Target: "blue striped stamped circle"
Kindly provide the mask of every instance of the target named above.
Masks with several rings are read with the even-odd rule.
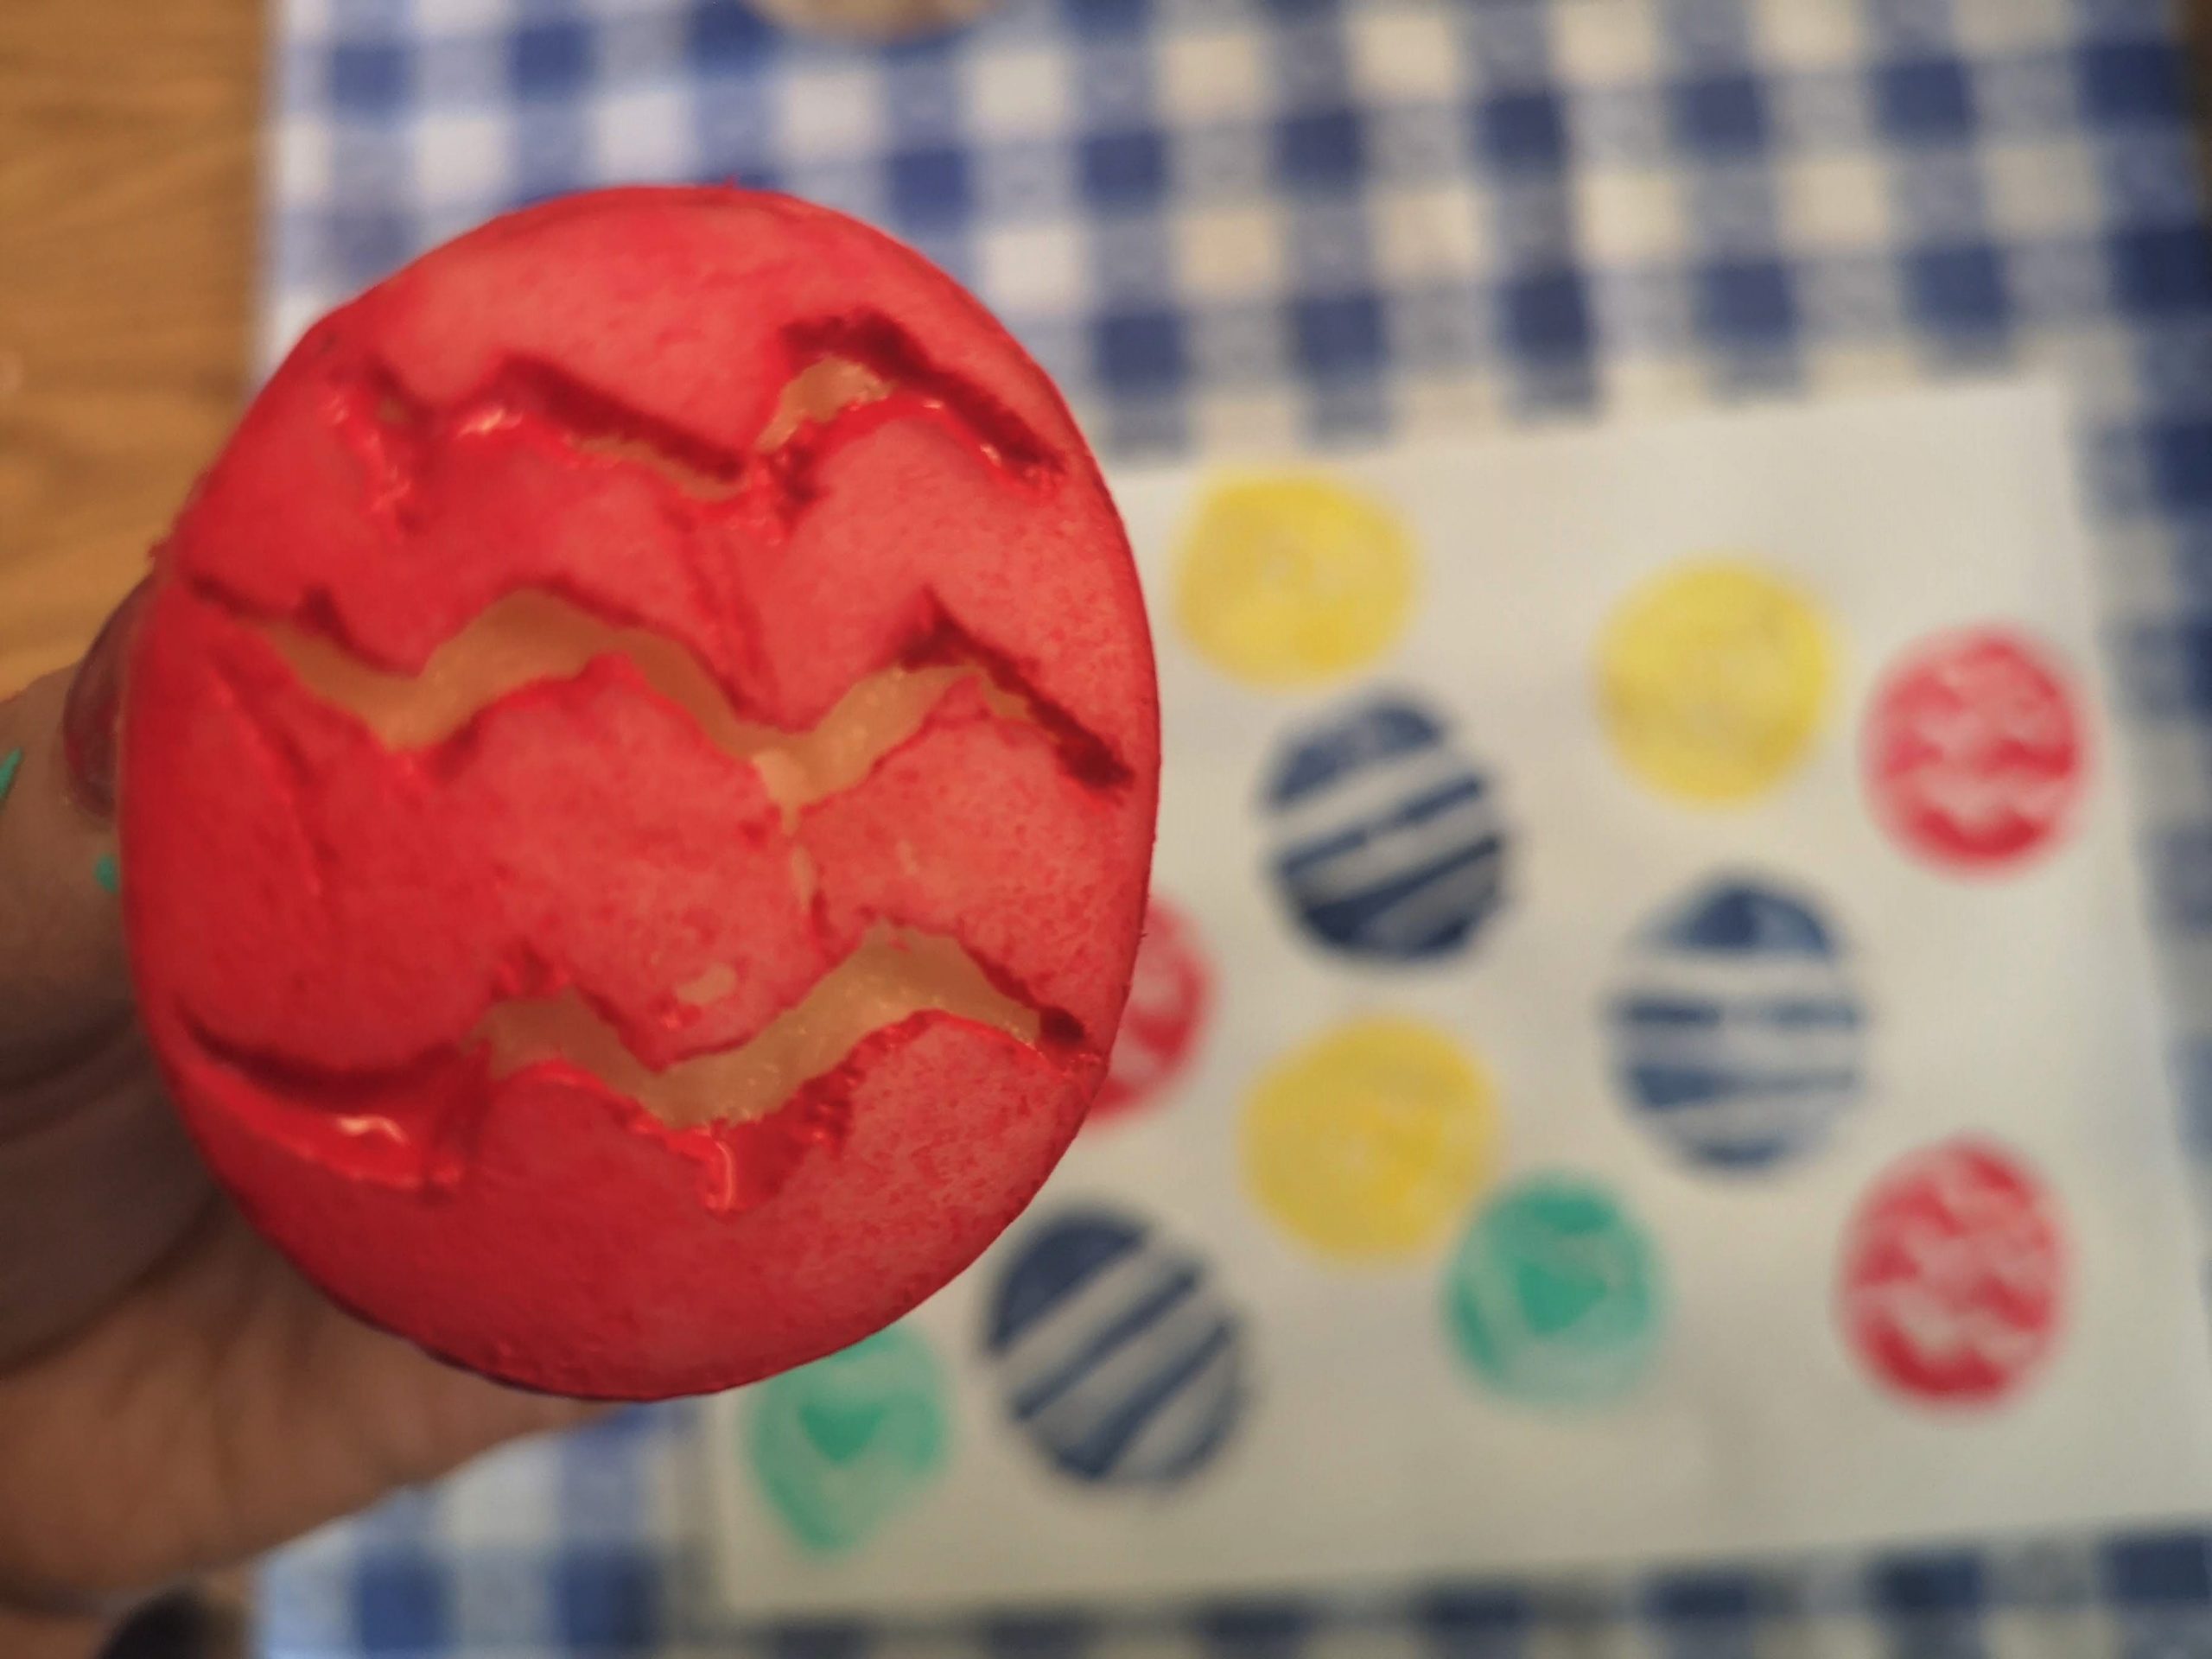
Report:
[[[1088,1484],[1133,1487],[1173,1486],[1205,1467],[1229,1441],[1246,1405],[1248,1369],[1242,1322],[1217,1293],[1202,1261],[1163,1240],[1144,1222],[1102,1206],[1062,1212],[1026,1235],[999,1279],[988,1305],[985,1344],[1009,1414],[1030,1442],[1063,1474]]]
[[[1633,940],[1609,1014],[1615,1066],[1620,1089],[1639,1118],[1690,1163],[1719,1170],[1763,1171],[1811,1154],[1828,1142],[1837,1119],[1853,1105],[1863,1088],[1866,1016],[1839,932],[1812,896],[1771,880],[1729,875],[1710,881],[1663,912]]]
[[[1340,709],[1294,734],[1280,752],[1264,792],[1276,885],[1303,931],[1332,951],[1373,958],[1416,962],[1465,950],[1503,902],[1508,843],[1491,779],[1461,753],[1445,719],[1408,697],[1394,694]]]

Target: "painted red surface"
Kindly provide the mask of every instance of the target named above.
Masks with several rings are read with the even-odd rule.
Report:
[[[1892,1388],[1933,1402],[1989,1404],[2015,1390],[2051,1350],[2061,1327],[2065,1300],[2065,1249],[2054,1205],[2038,1179],[2003,1148],[1984,1141],[1961,1138],[1915,1154],[1885,1173],[1866,1196],[1848,1228],[1843,1248],[1839,1310],[1848,1341],[1865,1364]]]
[[[1109,1070],[1090,1115],[1093,1122],[1112,1119],[1155,1103],[1187,1066],[1198,1046],[1211,1007],[1211,973],[1194,927],[1180,910],[1155,894],[1151,903],[1118,1038],[1112,1051]]]
[[[1027,1202],[1077,1129],[1104,1072],[1135,951],[1147,877],[1158,773],[1157,704],[1147,632],[1124,534],[1094,464],[1053,386],[977,303],[916,255],[845,218],[779,197],[711,189],[632,189],[563,200],[497,221],[431,254],[315,326],[255,402],[161,550],[130,663],[120,738],[126,922],[147,1029],[181,1109],[207,1155],[252,1221],[340,1302],[461,1363],[542,1389],[643,1398],[733,1386],[846,1345],[902,1313],[963,1268]],[[619,653],[511,691],[427,747],[397,748],[300,680],[265,631],[282,623],[386,674],[412,675],[497,601],[541,593],[681,648],[743,720],[802,733],[871,672],[955,660],[976,664],[1029,718],[963,682],[862,779],[785,819],[757,773]],[[1037,1041],[938,1012],[880,1029],[766,1117],[673,1129],[584,1065],[549,1059],[499,1078],[470,1033],[502,1001],[574,994],[653,1069],[744,1045],[880,924],[957,939],[1000,992],[1039,1011]],[[762,442],[786,385],[825,358],[860,365],[893,390]]]
[[[1877,696],[1866,728],[1867,787],[1876,814],[1906,848],[1936,862],[1967,869],[1993,869],[2032,855],[2063,833],[2080,794],[2086,762],[2086,738],[2075,701],[2060,670],[2043,649],[2018,635],[1993,628],[1948,636],[1918,648],[1891,677]]]

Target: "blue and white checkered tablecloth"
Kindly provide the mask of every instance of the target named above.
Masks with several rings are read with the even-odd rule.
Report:
[[[2212,258],[2175,18],[2163,0],[1015,0],[970,33],[886,51],[808,44],[772,32],[730,0],[284,0],[270,175],[267,350],[397,262],[495,211],[550,193],[620,181],[726,178],[774,185],[850,210],[914,241],[980,290],[1057,374],[1109,455],[1240,450],[1631,413],[2034,366],[2063,375],[2082,414],[2162,931],[2178,997],[2190,1154],[2212,1181]],[[952,1659],[1328,1659],[1328,1656],[2212,1654],[2212,1493],[2203,1530],[2022,1541],[1618,1579],[1446,1586],[1398,1604],[1221,1605],[1132,1623],[1079,1611],[918,1631],[818,1626],[741,1633],[689,1630],[685,1414],[636,1411],[555,1447],[527,1448],[295,1548],[270,1575],[268,1643],[283,1656],[716,1653],[873,1659],[905,1649]]]

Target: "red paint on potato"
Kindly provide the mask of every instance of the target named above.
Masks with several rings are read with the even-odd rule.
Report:
[[[1159,755],[1150,646],[1124,534],[1084,443],[1047,379],[970,298],[912,253],[844,218],[774,196],[674,188],[605,192],[514,214],[436,251],[315,326],[258,397],[162,549],[131,654],[121,733],[125,915],[145,1023],[184,1118],[249,1217],[338,1300],[447,1357],[508,1380],[582,1395],[646,1397],[730,1387],[845,1345],[895,1318],[960,1269],[1021,1208],[1073,1135],[1102,1076],[1130,976],[1149,864]]]

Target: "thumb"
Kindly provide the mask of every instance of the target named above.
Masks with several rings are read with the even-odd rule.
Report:
[[[71,1332],[140,1277],[181,1235],[210,1198],[213,1186],[163,1098],[134,1027],[115,889],[113,731],[121,669],[138,595],[119,608],[77,671],[41,679],[0,707],[0,1369]]]

